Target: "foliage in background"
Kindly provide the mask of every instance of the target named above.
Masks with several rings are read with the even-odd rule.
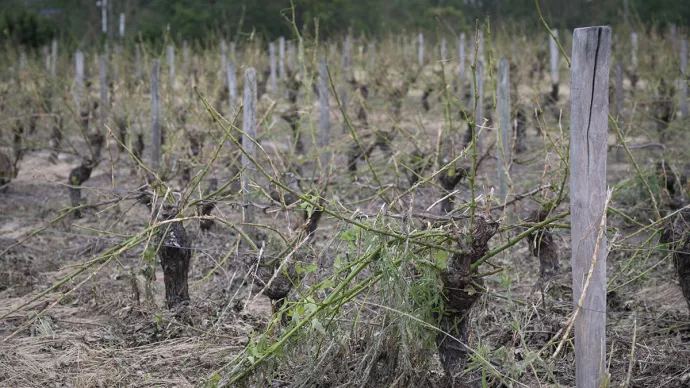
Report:
[[[494,26],[501,26],[503,22],[521,25],[527,28],[539,28],[535,14],[534,0],[294,0],[296,23],[299,27],[313,27],[315,18],[319,20],[319,30],[322,37],[341,35],[351,26],[355,34],[376,35],[384,33],[414,32],[422,30],[434,35],[437,17],[450,32],[469,31],[473,25],[472,20],[490,17]],[[141,36],[147,40],[161,40],[169,27],[172,39],[202,40],[212,33],[236,40],[242,36],[258,35],[271,40],[281,35],[292,36],[291,29],[285,18],[290,6],[290,0],[110,0],[111,17],[109,21],[113,35],[117,36],[119,13],[126,13],[128,37]],[[2,39],[35,47],[44,43],[56,32],[63,39],[74,41],[78,45],[95,43],[101,38],[101,11],[95,0],[0,0],[3,11]],[[553,27],[570,29],[587,25],[619,24],[625,16],[623,0],[540,0],[541,8]],[[670,23],[683,24],[690,19],[690,2],[681,0],[629,0],[627,20],[649,26]]]
[[[0,15],[0,31],[3,42],[18,46],[19,45],[27,47],[36,48],[47,43],[55,34],[57,27],[52,19],[22,7],[13,7],[3,5]]]

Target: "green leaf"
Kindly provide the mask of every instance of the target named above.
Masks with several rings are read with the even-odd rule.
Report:
[[[314,318],[312,321],[312,329],[316,330],[316,331],[325,336],[326,334],[324,327],[318,319]]]

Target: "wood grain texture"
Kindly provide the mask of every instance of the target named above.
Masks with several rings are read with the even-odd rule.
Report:
[[[234,62],[231,61],[227,63],[226,69],[229,95],[229,100],[230,112],[233,116],[228,119],[232,120],[236,112],[237,91],[236,72]]]
[[[609,104],[608,97],[611,39],[611,29],[607,27],[589,27],[575,30],[573,40],[571,78],[570,159],[571,175],[571,217],[573,296],[575,310],[582,294],[594,255],[598,232],[606,202],[606,167],[608,118]],[[603,235],[598,251],[597,260],[586,296],[574,326],[576,362],[576,387],[599,387],[605,371],[606,350],[606,239]]]
[[[499,143],[500,147],[497,147],[498,180],[499,182],[498,193],[499,201],[504,204],[508,191],[508,187],[509,169],[511,161],[511,142],[512,126],[511,113],[510,90],[509,61],[505,58],[501,58],[499,62],[499,77],[497,103],[499,123],[500,128],[499,133]]]
[[[473,85],[471,85],[472,91],[472,105],[475,101],[475,92],[478,97],[477,104],[475,112],[475,128],[477,144],[477,152],[481,153],[482,149],[482,138],[486,134],[480,134],[481,128],[480,128],[483,124],[484,119],[483,102],[483,63],[479,60],[476,65],[476,92]]]

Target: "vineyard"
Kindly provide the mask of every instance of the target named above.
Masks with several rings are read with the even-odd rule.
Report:
[[[603,387],[690,387],[690,204],[688,130],[687,28],[647,29],[630,24],[569,31],[550,29],[543,18],[543,30],[535,34],[479,20],[473,30],[457,31],[439,22],[437,34],[401,34],[375,39],[350,33],[324,40],[317,29],[292,27],[293,35],[269,43],[255,35],[190,42],[168,38],[162,47],[131,37],[113,38],[104,47],[64,47],[58,40],[38,51],[9,45],[0,63],[0,386],[16,387],[202,386],[273,387],[512,387],[581,386],[579,345],[601,351],[592,381]]]

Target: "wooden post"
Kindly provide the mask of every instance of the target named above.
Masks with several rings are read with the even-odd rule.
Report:
[[[82,50],[77,50],[75,54],[75,71],[76,75],[75,84],[75,93],[74,93],[76,105],[76,113],[80,115],[81,103],[84,92],[84,56]]]
[[[461,91],[464,81],[466,70],[465,65],[466,67],[466,55],[465,53],[466,37],[465,33],[461,33],[460,38],[458,42],[458,52],[459,68],[459,72],[458,76],[459,80],[458,90]]]
[[[447,54],[446,39],[442,37],[440,49],[441,60],[445,62],[447,59]]]
[[[628,23],[629,19],[629,2],[628,0],[624,0],[624,11],[623,9],[624,16],[624,20],[626,24]]]
[[[344,43],[343,52],[342,62],[343,74],[343,82],[347,82],[350,77],[349,73],[351,64],[351,36],[347,35]]]
[[[617,61],[614,66],[614,74],[615,78],[614,89],[615,109],[617,116],[621,117],[622,116],[624,100],[623,79],[623,70],[621,62]]]
[[[189,47],[188,42],[187,40],[183,40],[183,68],[182,70],[184,75],[189,75],[190,72],[189,67]]]
[[[423,33],[420,32],[418,38],[418,62],[420,67],[424,65],[424,38]]]
[[[329,80],[325,58],[321,58],[319,65],[319,96],[320,116],[319,123],[320,131],[318,141],[318,146],[321,151],[321,158],[320,156],[321,167],[326,176],[328,175],[328,168],[330,164],[330,153],[325,151],[329,144],[330,115],[329,98],[328,99],[329,91]]]
[[[159,60],[155,58],[152,62],[151,83],[151,146],[152,158],[151,163],[153,171],[157,171],[160,167],[161,147],[161,130],[159,121],[160,107],[159,82]]]
[[[108,8],[107,13],[107,19],[106,21],[108,26],[107,29],[107,38],[110,43],[113,39],[114,28],[113,25],[113,1],[115,0],[108,0],[106,3]]]
[[[175,59],[174,46],[172,45],[168,45],[167,50],[167,59],[169,70],[169,80],[171,92],[174,90],[175,86]]]
[[[245,71],[244,90],[243,123],[243,127],[242,146],[247,154],[242,153],[241,160],[242,176],[241,185],[242,199],[245,204],[250,200],[248,195],[250,182],[255,181],[255,174],[256,168],[252,163],[247,155],[253,158],[256,156],[254,140],[256,137],[257,113],[257,91],[256,72],[254,68],[250,67]],[[250,224],[254,223],[254,210],[252,206],[242,207],[243,211],[243,224]],[[253,228],[246,226],[245,230],[253,239]]]
[[[677,49],[677,28],[675,24],[670,24],[669,28],[670,32],[671,41],[674,49]]]
[[[107,8],[107,0],[101,0],[101,20],[102,32],[105,36],[106,35],[108,31]]]
[[[231,60],[227,65],[227,78],[229,94],[229,98],[230,112],[234,116],[236,112],[235,104],[237,96],[235,67],[234,63]],[[229,117],[228,120],[231,121],[233,117]]]
[[[295,66],[295,58],[294,43],[292,40],[288,40],[290,41],[287,41],[287,68],[293,72],[292,74],[294,74]]]
[[[99,105],[100,113],[100,125],[98,131],[105,131],[105,126],[107,114],[107,110],[109,105],[108,97],[107,82],[107,68],[108,70],[107,58],[105,55],[101,55],[99,63],[99,79],[100,99],[101,101]]]
[[[278,68],[279,72],[279,79],[283,82],[284,82],[286,77],[285,64],[285,39],[282,35],[279,38],[279,64]]]
[[[299,74],[303,79],[303,71],[302,64],[304,60],[304,52],[303,39],[302,41],[301,37],[298,43],[298,63]]]
[[[579,310],[574,329],[577,387],[601,387],[606,367],[606,235],[602,236],[596,249],[600,226],[606,202],[606,168],[608,115],[609,107],[608,94],[611,40],[611,29],[607,27],[590,27],[575,29],[573,37],[572,51],[571,84],[570,153],[571,225],[573,293],[574,308]],[[587,277],[591,276],[582,306],[578,306]],[[596,263],[591,274],[590,269],[594,256],[597,248]]]
[[[113,61],[112,67],[113,71],[113,82],[117,84],[118,83],[119,83],[120,76],[119,65],[120,67],[121,47],[120,45],[116,43],[115,46],[114,56]]]
[[[550,56],[550,65],[552,85],[559,85],[559,50],[556,39],[560,38],[559,37],[558,30],[553,28],[552,32],[555,38],[549,38]]]
[[[477,59],[477,63],[483,63],[484,61],[484,44],[483,33],[482,31],[478,31],[478,36],[477,41],[478,39]]]
[[[499,175],[498,178],[499,183],[498,194],[500,202],[503,203],[507,200],[508,190],[509,169],[511,164],[511,148],[512,126],[511,113],[510,92],[509,61],[505,58],[501,58],[499,62],[499,78],[497,102],[499,125],[499,145],[497,155]]]
[[[57,70],[58,48],[58,43],[56,39],[52,39],[51,61],[51,77],[56,80],[57,74]]]
[[[51,69],[51,58],[48,46],[43,46],[43,55],[45,63],[45,68],[46,72],[49,72]]]
[[[125,35],[125,15],[124,13],[120,13],[119,18],[119,36],[121,40],[123,40]]]
[[[222,40],[220,45],[221,51],[220,57],[221,61],[221,69],[226,69],[227,61],[227,49],[225,40]]]
[[[680,88],[680,110],[682,114],[683,119],[686,119],[688,116],[688,79],[689,79],[687,70],[688,64],[688,51],[687,40],[683,39],[681,42],[680,57],[680,67],[681,71]]]
[[[636,32],[632,32],[631,35],[631,43],[632,47],[631,52],[631,58],[633,70],[634,71],[636,72],[638,67],[638,59],[637,55],[638,49],[638,35]]]
[[[339,88],[339,95],[343,108],[347,113],[349,104],[348,83],[350,79],[351,51],[351,38],[348,33],[345,40],[343,49],[342,64],[342,84]],[[343,117],[343,133],[347,133],[349,129],[348,128],[346,122]]]
[[[269,50],[270,72],[270,91],[274,99],[277,95],[277,71],[275,46],[274,42],[269,42]]]
[[[481,130],[480,128],[483,124],[483,64],[481,61],[477,61],[476,70],[476,95],[478,96],[477,105],[475,113],[475,131],[477,134],[476,138],[477,144],[477,150],[479,153],[482,149],[482,143],[481,138],[479,132]],[[475,100],[475,90],[474,85],[471,85],[472,93],[472,101],[470,102],[470,106],[474,106]]]
[[[141,49],[139,44],[136,44],[135,49],[135,71],[136,79],[140,81],[141,79],[142,81],[142,76],[141,55]]]
[[[373,72],[375,67],[375,59],[376,55],[375,50],[375,43],[371,41],[368,45],[369,62],[368,64],[369,72]]]
[[[236,56],[236,43],[233,41],[231,41],[230,44],[230,61],[232,61],[234,63],[238,63]]]

